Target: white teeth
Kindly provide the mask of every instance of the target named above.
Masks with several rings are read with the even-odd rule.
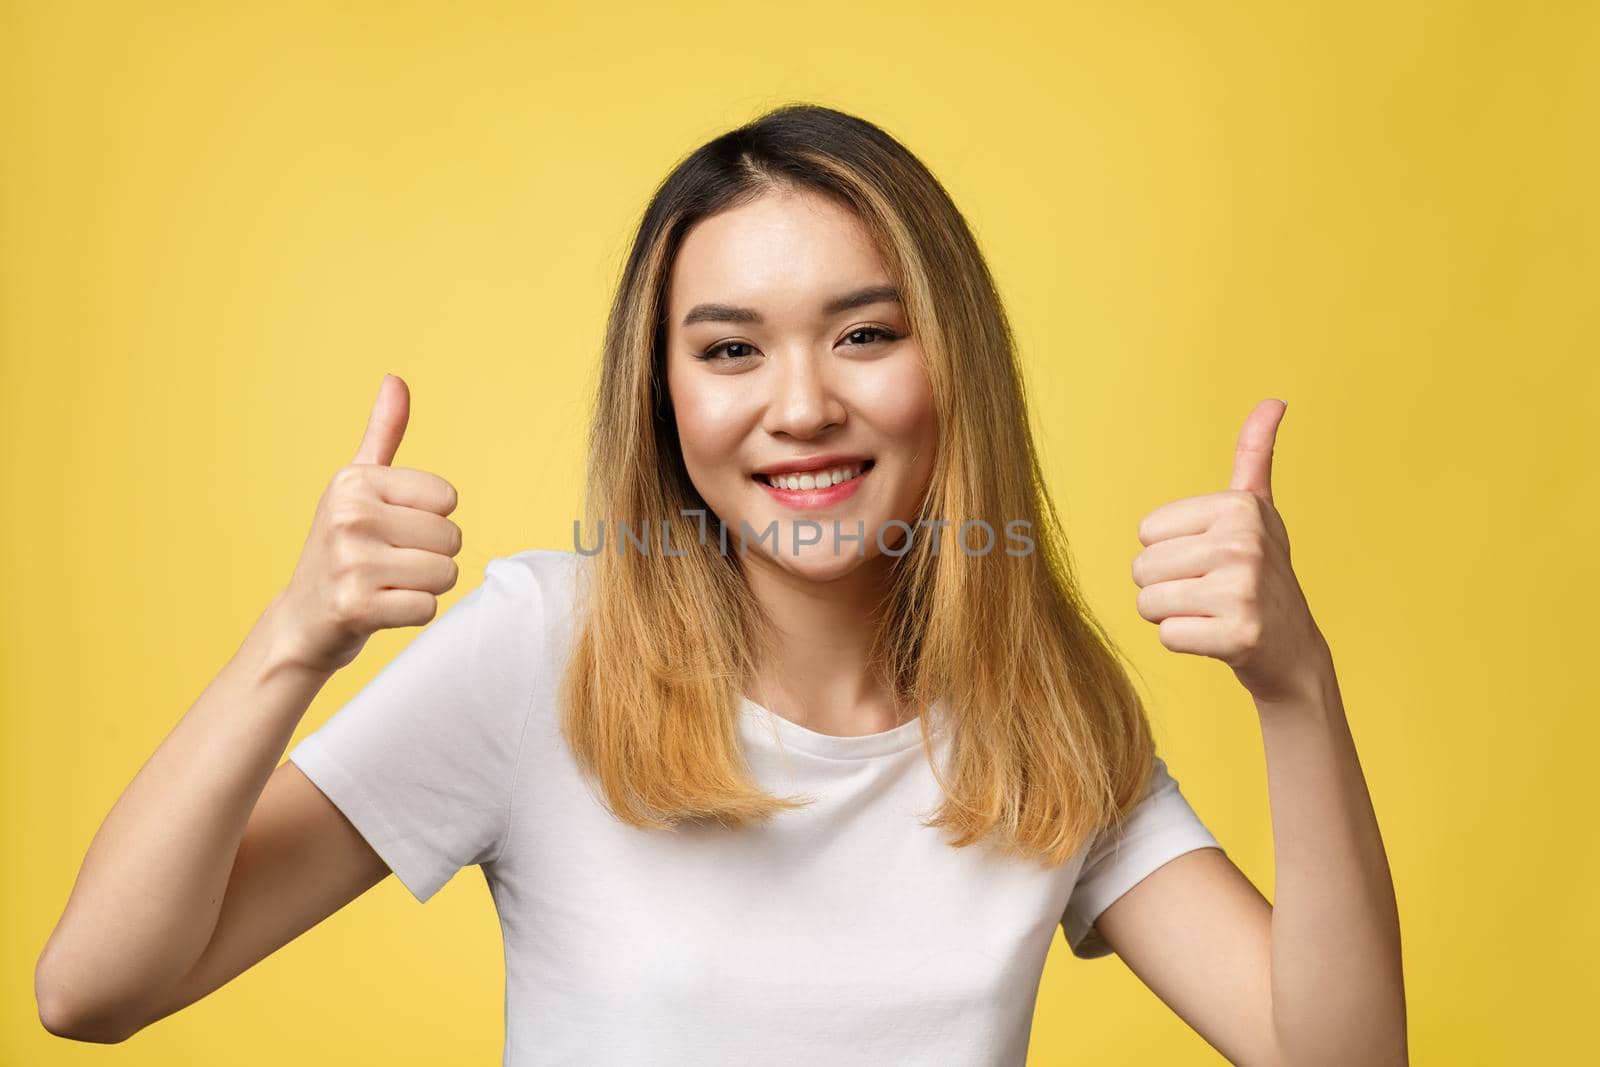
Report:
[[[857,465],[801,474],[778,474],[761,476],[767,483],[779,488],[789,490],[805,490],[826,488],[857,477],[863,472],[864,464]]]

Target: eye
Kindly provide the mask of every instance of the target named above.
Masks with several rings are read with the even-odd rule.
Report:
[[[744,342],[734,341],[729,341],[716,344],[705,350],[694,354],[697,359],[704,361],[726,361],[730,362],[748,358],[754,351],[754,347]],[[733,352],[732,349],[743,349],[748,351]]]
[[[757,350],[749,343],[737,341],[723,341],[700,352],[691,353],[701,362],[717,362],[732,363],[751,358]],[[867,347],[874,344],[890,343],[901,339],[903,335],[882,326],[863,326],[854,329],[845,335],[847,339],[865,336],[866,340],[851,344],[847,347]]]
[[[876,339],[865,343],[885,343],[901,339],[901,335],[883,327],[875,326],[856,327],[845,336],[849,338],[860,335],[870,335]],[[866,344],[855,344],[850,347],[864,347]]]

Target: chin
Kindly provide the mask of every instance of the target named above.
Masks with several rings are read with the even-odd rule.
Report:
[[[870,557],[857,554],[856,546],[848,541],[836,555],[831,544],[826,542],[802,547],[798,555],[786,552],[770,557],[780,568],[796,576],[815,582],[828,582],[840,579],[870,562]]]

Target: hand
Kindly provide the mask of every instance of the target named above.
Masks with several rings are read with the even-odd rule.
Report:
[[[446,517],[457,507],[457,490],[443,478],[423,470],[390,467],[408,421],[410,392],[402,379],[386,374],[353,463],[335,472],[321,498],[301,556],[288,586],[276,602],[290,646],[287,656],[296,664],[331,673],[352,661],[375,630],[427,624],[437,612],[437,595],[455,586],[459,571],[453,558],[462,547],[462,530]]]
[[[1177,500],[1148,513],[1139,525],[1139,539],[1146,547],[1132,562],[1133,579],[1141,588],[1137,601],[1140,616],[1158,625],[1161,643],[1173,651],[1209,656],[1226,662],[1258,702],[1280,702],[1306,695],[1327,663],[1327,649],[1292,570],[1288,534],[1271,498],[1271,462],[1276,432],[1287,405],[1281,400],[1267,399],[1255,406],[1239,434],[1230,486],[1224,491]]]

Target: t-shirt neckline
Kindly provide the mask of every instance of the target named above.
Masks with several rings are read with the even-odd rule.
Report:
[[[832,759],[857,759],[887,755],[903,751],[922,744],[922,729],[919,717],[877,733],[855,736],[832,735],[811,730],[780,715],[740,694],[739,699],[743,716],[754,728],[753,735],[770,744],[774,728],[784,746]],[[929,730],[937,736],[940,703],[936,701],[930,710]]]

